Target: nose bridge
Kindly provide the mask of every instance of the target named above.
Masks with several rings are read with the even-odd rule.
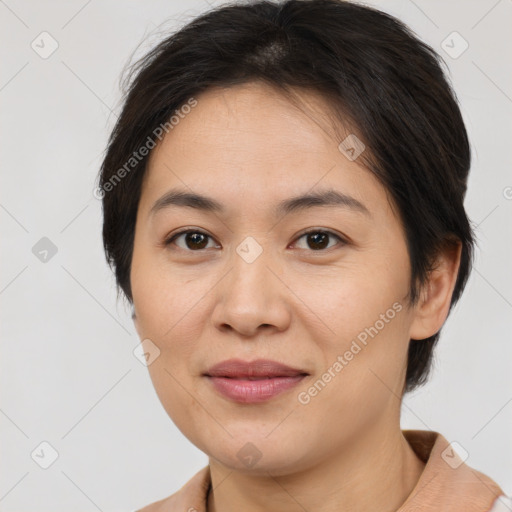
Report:
[[[265,302],[272,301],[272,295],[277,292],[273,289],[276,283],[272,282],[272,274],[267,267],[270,263],[270,247],[263,247],[264,242],[260,239],[260,243],[253,236],[248,236],[236,247],[231,260],[233,267],[232,275],[230,281],[231,297],[236,297],[240,300],[252,302],[254,308],[260,307]]]
[[[280,330],[284,328],[289,319],[286,300],[283,294],[283,286],[275,276],[272,261],[276,262],[269,248],[264,248],[254,237],[246,237],[236,248],[231,256],[230,263],[231,270],[222,283],[213,318],[217,327],[230,326],[234,329],[246,335],[254,334],[260,325],[274,326]]]

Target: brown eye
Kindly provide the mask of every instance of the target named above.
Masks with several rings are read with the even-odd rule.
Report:
[[[307,246],[306,248],[315,251],[320,251],[333,246],[331,245],[329,246],[330,239],[334,238],[343,244],[346,242],[339,236],[329,231],[314,230],[303,234],[298,240],[305,238]]]
[[[177,240],[181,239],[185,242],[183,246],[178,243],[175,244],[183,250],[198,251],[207,248],[208,242],[211,237],[205,233],[195,230],[186,230],[175,234],[169,239],[165,243],[166,246],[170,245]]]

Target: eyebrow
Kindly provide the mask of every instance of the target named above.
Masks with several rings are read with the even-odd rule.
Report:
[[[323,207],[330,206],[347,208],[356,212],[361,213],[371,218],[371,213],[365,205],[356,199],[348,195],[332,189],[326,189],[297,196],[284,200],[277,204],[274,210],[274,214],[278,216],[287,214],[315,207]],[[153,205],[149,213],[150,216],[154,216],[158,212],[173,206],[193,208],[201,211],[221,214],[225,213],[226,209],[224,205],[213,198],[179,189],[171,189],[157,200]]]

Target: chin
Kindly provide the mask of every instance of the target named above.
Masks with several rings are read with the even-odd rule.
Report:
[[[268,436],[271,429],[265,429],[265,435],[252,435],[247,432],[242,435],[227,439],[225,438],[222,443],[218,442],[211,446],[200,448],[213,459],[231,470],[246,474],[268,476],[269,472],[272,476],[280,476],[293,473],[306,466],[304,458],[308,451],[303,442],[304,438],[298,439],[286,435],[286,441],[279,436],[275,431]],[[301,446],[302,450],[298,453],[297,446]]]

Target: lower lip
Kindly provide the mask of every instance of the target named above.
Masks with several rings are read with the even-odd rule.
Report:
[[[216,377],[206,376],[212,383],[216,390],[226,397],[235,401],[243,403],[257,403],[266,401],[283,392],[297,385],[306,375],[300,375],[292,377],[277,377],[268,379],[254,380],[246,380],[223,377]]]

